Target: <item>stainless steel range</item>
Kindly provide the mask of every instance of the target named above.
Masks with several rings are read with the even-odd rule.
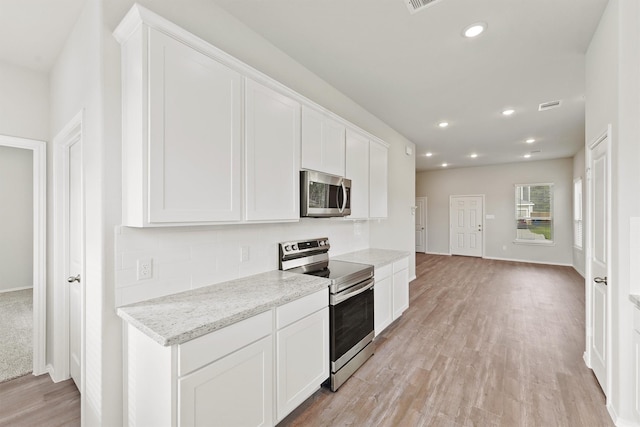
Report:
[[[280,262],[280,269],[296,273],[316,275],[330,279],[330,367],[331,373],[329,385],[332,391],[336,391],[374,352],[374,292],[373,266],[341,261],[329,260],[328,252],[330,247],[328,237],[309,240],[285,242],[279,244]]]

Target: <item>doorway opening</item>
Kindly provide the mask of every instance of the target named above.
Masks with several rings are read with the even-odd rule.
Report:
[[[30,150],[32,154],[33,218],[33,262],[32,266],[33,274],[33,338],[32,342],[33,350],[32,371],[34,375],[40,375],[46,372],[45,362],[46,358],[46,233],[46,143],[42,141],[0,135],[0,146]]]

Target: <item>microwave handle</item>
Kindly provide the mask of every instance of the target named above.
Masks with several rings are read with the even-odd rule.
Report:
[[[343,213],[346,207],[347,201],[347,192],[346,187],[344,183],[344,180],[341,180],[340,183],[342,189],[343,201],[342,205],[339,209],[339,213]]]

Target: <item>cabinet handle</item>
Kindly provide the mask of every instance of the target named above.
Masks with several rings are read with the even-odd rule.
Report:
[[[67,279],[68,282],[71,283],[76,282],[80,283],[81,281],[80,274],[79,274],[75,276],[69,276]]]

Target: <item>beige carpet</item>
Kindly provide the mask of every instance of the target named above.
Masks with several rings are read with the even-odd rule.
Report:
[[[32,342],[33,328],[32,289],[0,293],[0,383],[32,372]]]

